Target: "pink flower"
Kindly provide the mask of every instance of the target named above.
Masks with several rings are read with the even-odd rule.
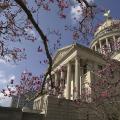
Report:
[[[104,91],[102,92],[101,93],[101,97],[108,97],[108,91]]]

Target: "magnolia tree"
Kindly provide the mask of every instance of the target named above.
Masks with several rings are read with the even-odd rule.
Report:
[[[19,49],[21,48],[15,48],[11,49],[7,47],[6,42],[20,42],[23,40],[28,40],[34,42],[37,38],[27,32],[32,30],[37,32],[42,41],[38,49],[38,52],[45,52],[47,59],[48,60],[44,60],[45,65],[47,62],[48,66],[48,69],[44,77],[43,83],[41,88],[41,92],[42,94],[43,90],[47,75],[49,74],[50,75],[51,85],[53,87],[51,74],[52,64],[52,59],[51,54],[52,56],[52,51],[55,51],[58,47],[56,46],[60,46],[61,33],[59,31],[53,30],[49,30],[49,34],[46,34],[42,29],[40,25],[40,17],[39,12],[40,14],[41,9],[46,11],[49,12],[53,12],[52,9],[53,6],[57,8],[56,16],[60,17],[60,19],[65,19],[67,18],[67,14],[66,10],[69,10],[73,5],[75,8],[76,4],[79,8],[77,11],[81,17],[78,20],[75,16],[74,19],[77,24],[75,25],[66,25],[64,29],[72,31],[74,40],[85,38],[87,38],[91,33],[92,35],[94,30],[93,21],[94,19],[96,14],[105,10],[101,9],[98,9],[95,4],[91,1],[92,2],[88,2],[87,0],[39,0],[31,0],[33,1],[27,0],[1,0],[0,3],[0,13],[1,11],[0,18],[0,33],[1,37],[0,44],[0,54],[2,58],[7,60],[8,61],[12,60],[16,61],[24,59],[26,59],[25,48]],[[59,37],[58,38],[55,43],[52,44],[53,47],[51,47],[49,35],[50,34],[53,34]],[[49,49],[54,48],[54,50]],[[41,47],[44,46],[44,48]],[[42,62],[41,60],[40,63]]]
[[[119,50],[119,41],[115,43],[114,42],[113,47],[114,51],[111,51],[109,47],[105,49],[101,50],[104,51],[103,59],[105,62],[105,64],[95,71],[96,70],[89,71],[91,72],[92,80],[91,82],[87,81],[89,82],[83,81],[82,83],[83,89],[81,89],[81,91],[80,98],[75,99],[74,101],[76,105],[76,107],[81,109],[84,108],[84,113],[82,114],[86,114],[87,119],[91,119],[91,114],[97,118],[94,119],[102,120],[100,119],[109,120],[119,120],[120,116],[119,112],[120,108],[120,62],[116,60],[112,59],[111,60],[111,55],[115,52]],[[65,81],[65,79],[61,79],[56,86],[54,82],[53,83],[53,88],[51,88],[51,85],[48,80],[47,86],[48,84],[48,94],[55,96],[64,97]],[[61,66],[61,67],[58,71],[66,72],[64,70],[64,69],[65,68]],[[74,96],[76,92],[75,88],[74,87]],[[60,101],[62,104],[62,99]]]
[[[44,33],[40,25],[40,17],[39,13],[41,9],[46,11],[49,12],[53,12],[51,7],[55,6],[57,9],[56,16],[63,20],[67,18],[67,14],[66,10],[68,9],[69,10],[71,6],[75,6],[77,5],[80,9],[77,10],[77,13],[79,13],[80,17],[78,20],[76,17],[73,18],[76,23],[75,25],[65,25],[65,30],[69,30],[72,31],[73,36],[73,40],[80,40],[84,38],[89,38],[89,36],[93,34],[95,29],[96,29],[93,24],[93,21],[96,15],[100,12],[104,12],[104,10],[97,7],[96,6],[93,2],[89,2],[86,0],[31,0],[33,1],[27,0],[1,0],[0,3],[0,33],[1,37],[0,44],[0,52],[1,58],[2,58],[8,61],[12,60],[17,61],[24,59],[26,59],[25,49],[15,48],[11,49],[7,46],[6,42],[20,42],[23,40],[28,40],[34,42],[37,38],[29,33],[28,31],[33,30],[37,32],[42,41],[44,47],[43,49],[41,43],[38,48],[38,52],[45,52],[46,56],[47,56],[47,60],[44,60],[44,63],[48,65],[48,69],[45,75],[43,75],[43,81],[41,85],[41,81],[40,83],[41,78],[32,76],[32,74],[28,72],[29,73],[22,73],[20,83],[21,84],[16,86],[17,93],[20,95],[22,94],[26,95],[29,91],[35,90],[39,91],[40,90],[39,94],[43,93],[43,89],[46,81],[46,77],[50,74],[50,81],[48,82],[50,87],[52,91],[49,93],[55,95],[56,93],[53,93],[55,88],[56,89],[57,89],[57,95],[62,93],[65,86],[61,86],[61,88],[55,86],[51,76],[52,62],[52,51],[54,51],[60,46],[61,34],[59,31],[53,30],[49,30],[48,34]],[[87,97],[92,96],[92,100],[95,105],[96,106],[94,110],[97,111],[97,110],[102,113],[107,116],[108,120],[115,120],[117,115],[119,114],[110,113],[105,108],[106,99],[110,100],[109,105],[113,105],[113,101],[116,105],[117,102],[112,100],[119,96],[118,93],[114,94],[116,91],[116,87],[120,86],[119,85],[119,78],[114,81],[113,80],[113,71],[119,68],[119,64],[115,61],[108,59],[106,59],[107,63],[109,63],[105,66],[106,67],[99,72],[97,72],[97,73],[93,71],[94,74],[98,76],[98,80],[94,82],[89,86],[91,87],[94,94],[88,94],[86,90],[86,93],[85,91],[83,96],[90,95]],[[52,44],[54,50],[50,50],[51,40],[50,42],[49,34],[50,34],[54,34],[59,37],[58,38],[54,44]],[[8,90],[11,96],[15,91],[8,87]],[[85,101],[80,99],[81,100],[77,100],[77,103],[82,103],[78,101]],[[4,89],[1,91],[6,94]],[[11,84],[13,84],[13,80],[12,79]],[[102,110],[97,108],[102,108]],[[43,61],[40,61],[40,63],[43,62]],[[103,107],[99,107],[99,105],[101,106]],[[114,112],[116,113],[116,111],[112,111]],[[64,80],[61,81],[64,82]],[[106,49],[105,47],[104,50]]]
[[[120,108],[120,71],[120,62],[116,60],[111,59],[109,55],[111,55],[111,53],[108,55],[103,55],[103,59],[107,62],[106,63],[100,70],[95,71],[91,71],[92,79],[91,84],[90,82],[86,83],[86,82],[82,84],[84,87],[84,84],[88,86],[84,88],[81,95],[81,96],[82,97],[74,102],[78,105],[77,106],[85,108],[86,106],[86,113],[85,113],[88,118],[89,119],[90,119],[92,115],[96,118],[94,119],[103,120],[119,120],[120,116],[119,112]]]
[[[23,107],[29,100],[30,102],[31,97],[33,99],[35,94],[38,93],[39,93],[40,89],[41,91],[41,86],[43,78],[43,75],[37,76],[33,75],[31,72],[25,71],[27,72],[24,72],[21,74],[20,83],[16,84],[14,83],[18,82],[14,79],[11,79],[10,82],[4,90],[3,88],[1,92],[5,95],[3,96],[6,96],[13,97],[14,100],[14,96],[16,99],[17,97],[16,107],[19,107],[20,101],[25,101],[21,104],[23,104]]]
[[[97,116],[98,114],[99,119],[114,120],[119,120],[120,115],[119,115],[120,103],[119,104],[120,96],[120,66],[120,62],[119,62],[116,60],[112,60],[108,58],[106,59],[105,57],[107,64],[107,65],[102,68],[102,69],[97,72],[94,72],[93,75],[95,76],[94,80],[93,80],[91,85],[90,85],[92,93],[91,94],[89,97],[91,97],[92,104],[94,104],[94,109],[93,109],[95,112]]]
[[[37,77],[39,76],[32,75],[32,73],[28,72],[24,72],[26,73],[22,73],[21,76],[20,85],[16,85],[15,87],[16,87],[17,94],[20,95],[24,95],[25,97],[29,99],[31,97],[36,93],[34,92],[38,93],[36,92],[40,91],[41,87],[42,79],[43,76]]]
[[[86,115],[88,118],[89,119],[91,111],[92,111],[92,114],[96,116],[96,119],[101,120],[101,119],[110,120],[118,120],[119,118],[119,112],[120,106],[119,101],[120,95],[119,90],[120,92],[120,81],[119,77],[120,71],[120,65],[119,61],[111,59],[107,56],[104,55],[103,58],[106,62],[107,64],[103,66],[104,67],[100,70],[95,71],[91,71],[92,76],[94,76],[91,82],[91,83],[83,83],[82,86],[84,86],[84,84],[86,84],[92,89],[88,89],[88,87],[82,90],[82,93],[79,99],[74,100],[76,107],[81,108],[82,110],[83,106],[86,110],[84,111]],[[41,86],[42,82],[41,82],[44,77],[44,75],[38,76],[40,77],[32,75],[32,73],[28,72],[23,72],[21,75],[20,85],[15,85],[13,79],[7,87],[7,89],[3,89],[2,92],[3,92],[5,96],[10,96],[15,95],[19,96],[19,100],[20,98],[20,96],[25,96],[29,102],[29,98],[31,99],[33,96],[34,92],[38,92],[41,90]],[[51,85],[49,80],[48,83],[49,90],[47,91],[43,91],[46,93],[54,96],[58,96],[63,97],[63,93],[65,88],[64,79],[61,79],[59,84],[57,87],[53,82],[53,86],[51,89]],[[64,68],[62,66],[61,68],[62,72],[64,72]],[[74,93],[76,92],[74,89]]]
[[[90,71],[91,72],[92,80],[91,82],[82,82],[82,87],[81,91],[80,98],[75,99],[74,102],[77,108],[82,110],[83,109],[84,109],[81,114],[82,115],[84,114],[88,120],[92,118],[90,117],[94,117],[91,119],[104,120],[119,120],[120,116],[119,112],[120,108],[120,62],[116,60],[110,58],[111,53],[107,54],[109,55],[103,55],[103,59],[104,59],[106,63],[101,69]],[[54,86],[54,87],[50,92],[49,90],[50,94],[55,95],[62,97],[63,97],[63,93],[65,88],[64,84],[65,86],[64,80],[61,79],[60,81],[61,81],[58,86]],[[76,92],[75,88],[74,87],[74,96]],[[64,68],[62,68],[61,69],[64,73]],[[57,92],[54,92],[54,88],[55,90]],[[62,99],[60,101],[62,104]]]

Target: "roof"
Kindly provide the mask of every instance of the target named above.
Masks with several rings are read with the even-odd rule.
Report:
[[[77,44],[72,44],[63,48],[62,48],[58,50],[57,51],[53,59],[53,67],[57,65],[56,64],[60,63],[60,61],[61,61],[69,54],[73,51],[75,51],[77,49],[78,50],[87,52],[87,53],[95,56],[102,59],[103,58],[102,54],[99,53],[89,48],[82,45],[75,43]]]

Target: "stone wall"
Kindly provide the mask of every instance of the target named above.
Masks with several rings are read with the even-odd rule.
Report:
[[[87,102],[81,103],[81,105],[70,100],[59,98],[59,99],[53,96],[42,96],[38,98],[40,99],[41,97],[43,101],[40,103],[44,103],[43,106],[44,107],[37,107],[38,112],[41,113],[39,112],[43,111],[41,112],[45,114],[45,120],[108,120],[120,120],[120,103],[119,101],[114,103],[112,103],[108,101],[100,102],[99,100],[98,104],[96,103],[89,103]],[[118,119],[113,119],[114,116],[114,118],[116,117]],[[34,105],[34,109],[36,109],[35,107]],[[40,105],[39,103],[38,105]],[[109,118],[110,116],[110,119]]]
[[[48,103],[46,116],[46,120],[78,120],[79,116],[77,109],[76,105],[75,107],[72,101],[68,100],[57,99],[57,98],[49,96],[48,99]]]
[[[22,111],[19,109],[14,109],[2,107],[0,107],[0,120],[11,120],[9,119],[14,120],[22,120]]]
[[[14,108],[0,107],[0,120],[43,120],[43,116],[39,114],[30,112],[22,112],[22,110],[20,109]]]
[[[94,120],[92,119],[96,120],[95,117],[95,115],[91,112],[90,112],[91,110],[88,111],[88,105],[87,107],[83,105],[81,105],[81,107],[77,104],[71,100],[63,99],[59,99],[53,96],[45,96],[44,95],[45,99],[43,99],[43,96],[41,96],[42,100],[46,100],[44,101],[40,102],[45,104],[43,105],[45,110],[44,111],[44,112],[42,111],[43,109],[44,108],[37,107],[37,111],[38,109],[39,108],[40,108],[39,113],[41,110],[45,115],[45,120],[86,120],[89,118],[87,117],[91,118],[88,120]],[[35,110],[35,105],[34,108]],[[89,113],[89,116],[88,115]]]
[[[22,116],[22,120],[43,120],[43,116],[39,114],[31,113],[24,112]]]

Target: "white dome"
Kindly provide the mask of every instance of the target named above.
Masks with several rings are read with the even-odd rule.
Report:
[[[115,25],[116,25],[120,24],[120,20],[107,19],[102,25],[98,27],[97,31],[95,32],[95,36],[99,33],[107,28],[109,28]]]

